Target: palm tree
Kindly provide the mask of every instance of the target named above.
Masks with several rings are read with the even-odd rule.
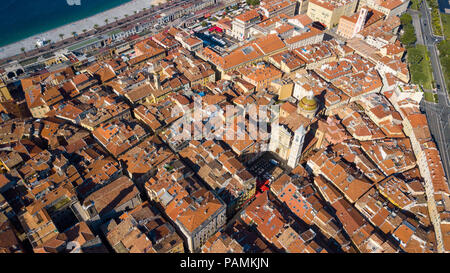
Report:
[[[78,34],[77,33],[76,31],[73,31],[72,34],[74,37]]]
[[[125,14],[124,17],[126,18],[130,15],[127,14]]]
[[[108,21],[110,20],[106,19],[104,20],[105,24],[108,24]]]
[[[21,48],[22,53],[26,55],[25,51],[26,51],[24,47]]]
[[[60,34],[59,35],[59,36],[61,39],[62,40],[64,36],[64,34],[62,33]]]
[[[94,27],[96,29],[100,26],[97,24],[95,24]]]
[[[85,33],[87,32],[87,29],[83,29],[82,32]]]
[[[134,11],[134,14],[137,14],[137,11]]]
[[[118,18],[119,17],[114,17],[114,18],[117,23]]]

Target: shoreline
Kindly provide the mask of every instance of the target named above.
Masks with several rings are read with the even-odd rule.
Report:
[[[109,23],[114,22],[116,17],[120,19],[124,18],[125,14],[133,15],[135,11],[141,11],[145,8],[149,9],[153,3],[153,5],[158,5],[158,3],[165,3],[167,0],[132,0],[132,1],[119,5],[115,7],[96,14],[89,17],[83,18],[65,25],[40,33],[35,34],[31,36],[16,42],[0,47],[0,59],[8,58],[17,54],[21,54],[24,47],[26,51],[35,49],[36,42],[40,39],[51,40],[53,43],[61,40],[60,34],[64,35],[63,39],[73,36],[72,32],[82,33],[84,29],[88,31],[93,29],[96,24],[100,26],[106,25],[105,19],[108,19]]]

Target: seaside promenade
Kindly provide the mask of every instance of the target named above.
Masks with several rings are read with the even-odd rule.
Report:
[[[17,42],[5,46],[0,48],[0,59],[6,58],[18,54],[22,53],[22,49],[28,51],[36,49],[36,42],[40,39],[51,40],[51,42],[57,42],[61,40],[61,33],[63,39],[65,39],[73,36],[73,31],[80,35],[85,31],[93,30],[95,25],[102,26],[106,24],[106,22],[111,23],[124,18],[127,15],[131,16],[136,12],[141,12],[144,8],[149,9],[153,5],[161,4],[167,2],[166,0],[132,0],[132,1],[92,16],[57,28],[43,33],[37,34]]]

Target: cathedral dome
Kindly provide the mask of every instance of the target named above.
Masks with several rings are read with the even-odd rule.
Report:
[[[316,111],[318,107],[317,101],[316,101],[314,97],[309,96],[305,96],[300,100],[299,105],[300,108],[305,111]]]

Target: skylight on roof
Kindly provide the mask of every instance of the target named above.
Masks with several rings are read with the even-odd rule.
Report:
[[[254,51],[254,49],[250,46],[243,48],[242,50],[245,55],[247,55]]]

